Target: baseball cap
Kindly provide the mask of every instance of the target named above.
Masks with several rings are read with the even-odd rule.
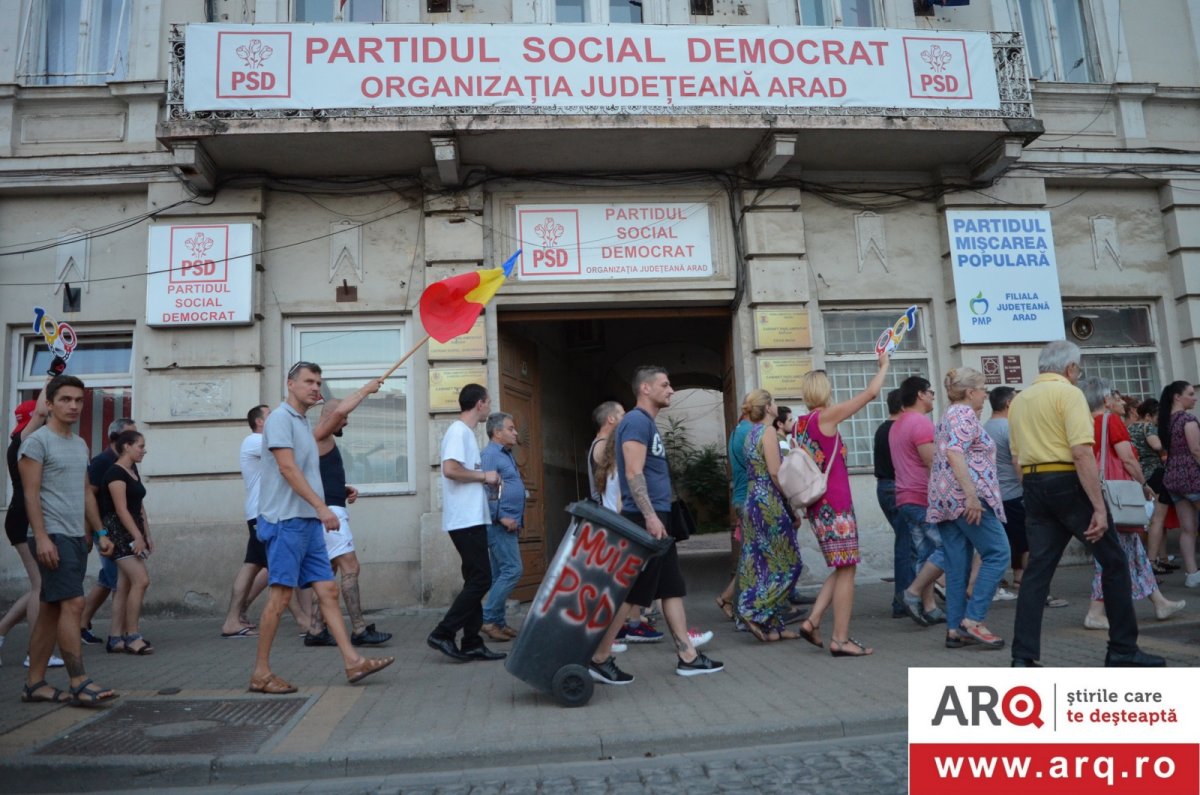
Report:
[[[14,411],[17,421],[17,425],[13,432],[15,434],[21,433],[31,420],[36,410],[37,405],[36,400],[26,400],[18,405]]]

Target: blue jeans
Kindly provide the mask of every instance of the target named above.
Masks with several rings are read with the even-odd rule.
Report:
[[[877,484],[877,500],[895,535],[893,560],[894,566],[894,602],[901,605],[901,593],[910,586],[915,576],[915,550],[908,522],[901,518],[895,499],[895,480],[878,479]]]
[[[517,533],[508,531],[502,524],[488,524],[487,529],[488,549],[491,563],[492,585],[483,604],[483,623],[505,626],[505,602],[522,575],[523,569]]]
[[[916,554],[915,571],[919,572],[926,562],[931,563],[944,571],[946,567],[941,537],[936,525],[926,522],[926,507],[908,504],[899,506],[899,511],[903,520],[907,522]]]
[[[1010,560],[1010,550],[1004,528],[993,510],[985,504],[979,525],[969,524],[965,517],[938,523],[945,559],[947,627],[951,629],[959,628],[964,618],[977,622],[985,621],[993,597]],[[973,550],[979,553],[982,561],[969,603],[966,594],[972,564]]]

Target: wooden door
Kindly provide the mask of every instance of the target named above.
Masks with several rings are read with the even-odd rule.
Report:
[[[532,599],[544,575],[547,562],[543,482],[543,469],[539,380],[536,348],[531,342],[505,335],[502,330],[500,337],[500,410],[513,415],[519,438],[513,453],[527,491],[524,526],[519,541],[524,572],[511,597],[523,601]]]

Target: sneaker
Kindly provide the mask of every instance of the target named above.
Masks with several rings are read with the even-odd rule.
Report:
[[[628,646],[626,643],[618,642],[614,642],[611,646],[611,652],[615,654],[623,653],[628,650]]]
[[[993,602],[1004,601],[1009,601],[1017,599],[1017,595],[1003,587],[998,587],[996,592],[992,600]]]
[[[697,652],[697,656],[692,662],[686,662],[681,658],[677,658],[676,674],[687,677],[720,672],[724,668],[723,663],[711,659],[702,653]]]
[[[714,635],[713,631],[701,631],[694,629],[689,629],[688,634],[694,648],[697,649],[711,641]]]
[[[81,642],[86,645],[99,645],[103,643],[103,640],[93,634],[90,627],[80,629]]]
[[[331,646],[337,646],[336,642],[326,626],[319,635],[314,635],[310,633],[305,633],[303,641],[304,645],[308,647]]]
[[[351,641],[354,646],[371,645],[377,645],[382,644],[391,639],[393,633],[384,632],[380,632],[376,630],[375,624],[366,625],[364,632],[360,634],[351,634]]]
[[[64,660],[56,655],[53,655],[49,658],[48,667],[51,668],[63,667],[65,664]],[[25,668],[30,668],[30,659],[27,654],[23,664]]]
[[[655,629],[644,620],[635,626],[631,627],[627,625],[617,637],[622,638],[629,643],[647,643],[658,642],[662,640],[664,636],[662,632]]]
[[[1200,570],[1186,575],[1184,582],[1185,587],[1190,588],[1195,588],[1200,587]]]
[[[614,685],[626,685],[634,682],[634,676],[619,669],[615,662],[615,658],[611,656],[601,664],[590,660],[588,667],[592,679],[598,682]]]

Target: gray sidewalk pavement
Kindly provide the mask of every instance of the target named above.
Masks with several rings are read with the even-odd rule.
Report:
[[[398,657],[393,667],[354,686],[347,686],[336,649],[304,647],[290,618],[285,617],[273,656],[273,670],[301,688],[293,697],[266,697],[246,692],[257,641],[219,638],[220,619],[147,618],[142,630],[158,649],[153,656],[108,655],[101,646],[84,647],[89,676],[123,694],[110,708],[98,710],[19,702],[27,633],[16,629],[4,645],[0,678],[0,791],[75,791],[243,784],[452,770],[474,767],[625,758],[877,734],[906,730],[907,668],[1008,666],[1009,650],[944,649],[944,626],[921,628],[910,620],[890,618],[891,583],[860,578],[851,631],[876,652],[863,659],[839,659],[800,640],[762,645],[724,620],[713,600],[728,572],[725,556],[698,543],[682,556],[691,591],[687,604],[690,624],[717,632],[705,652],[727,665],[721,674],[690,678],[677,677],[669,644],[635,644],[617,660],[638,680],[628,687],[598,686],[589,705],[567,710],[507,673],[502,663],[452,663],[423,643],[442,610],[381,610],[368,617],[396,637],[377,652]],[[1045,612],[1043,663],[1053,666],[1100,666],[1107,634],[1083,629],[1092,567],[1072,566],[1059,569],[1052,591],[1072,604]],[[1190,598],[1188,608],[1167,622],[1156,622],[1149,602],[1136,603],[1143,648],[1165,656],[1171,666],[1200,666],[1200,592],[1185,590],[1177,573],[1162,586],[1169,599]],[[994,632],[1010,638],[1015,602],[996,602],[987,622]],[[56,669],[48,679],[63,687],[66,673]],[[827,641],[832,623],[827,616],[822,632]]]

